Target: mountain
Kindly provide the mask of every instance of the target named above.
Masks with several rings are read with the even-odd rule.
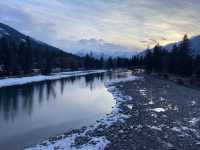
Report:
[[[192,54],[195,55],[200,55],[200,35],[196,35],[198,36],[194,36],[189,39],[190,45],[192,50]],[[182,41],[180,41],[172,43],[162,46],[165,50],[170,51],[171,51],[174,45],[175,45],[179,46],[181,42]],[[138,54],[140,56],[144,56],[146,51],[145,49],[144,51]]]
[[[13,39],[18,45],[21,42],[26,42],[26,40],[28,36],[24,34],[23,34],[11,27],[5,24],[1,23],[0,24],[0,38],[6,37],[9,38]],[[31,41],[32,46],[36,49],[37,48],[41,48],[46,49],[44,48],[54,51],[59,51],[69,55],[69,56],[76,57],[78,56],[73,55],[62,50],[53,46],[49,45],[45,43],[30,37],[29,37]]]
[[[23,74],[21,73],[26,74],[31,73],[32,70],[35,69],[45,70],[45,68],[49,70],[50,68],[50,70],[54,68],[76,68],[81,67],[80,64],[82,64],[82,58],[66,52],[60,49],[37,40],[26,35],[21,33],[13,28],[5,24],[1,23],[0,24],[0,75],[3,74],[8,75]]]
[[[100,58],[102,55],[104,58],[113,57],[121,57],[128,58],[133,56],[137,54],[137,51],[123,46],[111,43],[105,42],[104,40],[100,39],[101,40],[93,39],[81,39],[83,40],[75,41],[71,41],[66,43],[66,50],[71,52],[80,56],[84,56],[87,54],[92,53],[93,56],[97,58]]]

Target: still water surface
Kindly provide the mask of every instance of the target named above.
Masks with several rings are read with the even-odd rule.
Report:
[[[70,129],[79,128],[83,126],[88,126],[94,124],[96,120],[100,119],[108,113],[110,113],[115,102],[111,94],[107,90],[104,85],[104,81],[109,81],[130,74],[128,73],[119,73],[109,72],[107,73],[95,74],[78,77],[73,77],[52,81],[47,81],[17,86],[2,88],[0,90],[0,150],[20,150],[36,144],[49,136],[60,134]]]

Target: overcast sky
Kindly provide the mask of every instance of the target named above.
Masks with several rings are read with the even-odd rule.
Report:
[[[108,42],[115,43],[135,49],[142,49],[146,48],[148,44],[153,45],[157,41],[164,44],[180,40],[185,33],[189,34],[189,36],[200,34],[200,0],[0,0],[0,22],[5,23],[17,29],[22,32],[35,38],[64,49],[66,42],[84,39],[102,39]]]

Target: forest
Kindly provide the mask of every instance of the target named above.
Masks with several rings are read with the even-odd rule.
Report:
[[[44,44],[36,47],[34,42],[30,37],[26,36],[26,39],[19,41],[14,40],[16,39],[6,36],[0,39],[0,77],[9,76],[25,75],[40,74],[38,73],[44,74],[48,74],[56,70],[58,72],[62,71],[90,69],[108,69],[120,67],[130,67],[133,65],[131,59],[122,58],[112,59],[110,56],[107,60],[102,57],[99,59],[95,59],[92,54],[88,54],[84,57],[81,57],[70,54],[58,49],[53,49],[49,46]]]
[[[200,56],[196,56],[192,55],[192,51],[189,39],[186,34],[180,43],[180,44],[174,46],[172,50],[168,51],[158,44],[152,49],[147,49],[144,55],[139,55],[128,58],[114,58],[110,57],[106,59],[102,57],[99,59],[94,58],[92,54],[88,54],[84,57],[76,56],[65,52],[61,50],[57,50],[51,49],[46,46],[35,47],[32,43],[32,40],[27,36],[25,40],[20,42],[17,42],[13,39],[9,37],[4,37],[0,39],[0,76],[30,75],[35,73],[48,74],[55,70],[60,71],[72,70],[89,69],[104,69],[127,68],[131,69],[138,68],[144,68],[147,73],[157,72],[158,73],[169,73],[180,76],[188,77],[193,76],[200,77]]]
[[[189,77],[194,76],[198,78],[200,77],[200,56],[198,55],[193,55],[190,42],[187,36],[188,35],[185,35],[180,43],[181,44],[174,45],[172,50],[170,51],[165,50],[165,49],[158,44],[151,50],[147,49],[145,53],[145,56],[141,65],[143,65],[145,69],[148,73],[154,72],[163,73],[168,73],[184,77]]]

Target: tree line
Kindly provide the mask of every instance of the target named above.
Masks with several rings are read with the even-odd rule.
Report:
[[[126,68],[130,68],[130,69],[138,67],[143,68],[149,73],[153,72],[164,73],[169,73],[182,76],[190,76],[195,75],[200,77],[200,55],[193,56],[190,42],[186,34],[180,44],[174,45],[172,50],[169,51],[162,47],[158,44],[152,49],[147,49],[144,56],[134,56],[130,58],[119,58],[121,57],[114,58],[110,57],[106,59],[103,56],[99,59],[94,58],[92,54],[88,54],[84,57],[79,57],[62,51],[58,49],[53,49],[46,45],[39,46],[35,46],[30,37],[27,36],[24,40],[16,42],[16,40],[9,37],[2,37],[0,40],[0,76],[28,75],[38,71],[43,74],[48,74],[52,72],[55,68],[59,68],[58,72],[59,71],[73,70],[88,69],[105,69]]]
[[[34,73],[34,71],[39,71],[44,74],[47,74],[51,72],[53,68],[62,68],[60,69],[69,68],[75,66],[80,66],[79,62],[79,57],[64,52],[60,50],[45,44],[35,44],[31,38],[27,36],[26,39],[20,40],[20,41],[13,38],[9,36],[7,37],[5,36],[0,39],[0,76],[7,76],[22,75],[26,75]]]
[[[154,72],[163,73],[169,73],[185,77],[189,77],[193,75],[197,77],[200,77],[200,55],[193,55],[192,52],[191,44],[187,36],[188,35],[185,35],[180,43],[176,45],[176,43],[173,47],[171,51],[169,51],[162,47],[158,44],[151,50],[147,49],[142,63],[144,67],[148,73]]]
[[[92,68],[97,69],[108,69],[125,68],[132,68],[137,66],[141,66],[143,62],[143,58],[141,57],[135,56],[128,58],[119,57],[115,58],[109,57],[106,59],[102,56],[102,57],[99,58],[101,59],[95,59],[92,54],[87,54],[84,58],[85,66],[84,64],[85,68],[90,69]]]
[[[138,58],[134,58],[129,59],[123,58],[117,58],[113,59],[112,56],[105,60],[102,56],[100,59],[95,59],[92,54],[88,54],[84,57],[76,56],[51,47],[44,44],[45,45],[36,46],[32,39],[27,36],[24,40],[18,41],[9,36],[7,37],[5,36],[0,39],[0,76],[7,76],[26,75],[30,75],[36,72],[44,74],[48,74],[57,68],[57,71],[75,70],[86,69],[109,69],[121,67],[121,68],[130,67],[137,63],[139,61]]]

